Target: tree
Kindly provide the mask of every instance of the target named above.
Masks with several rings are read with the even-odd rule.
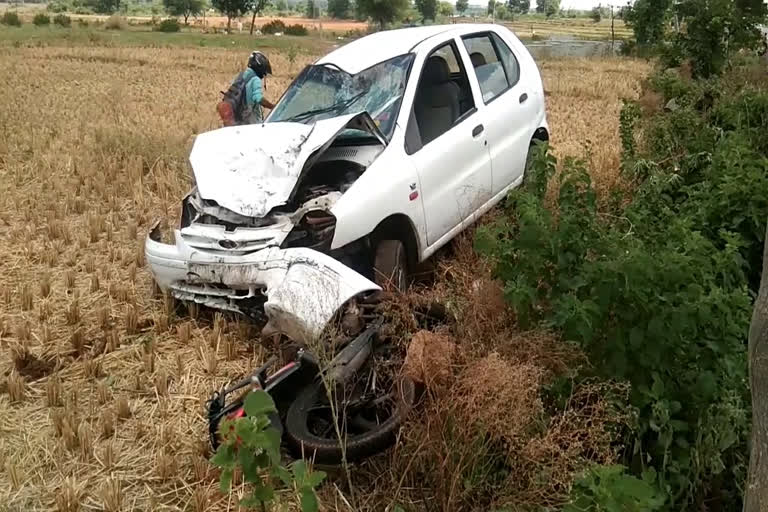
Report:
[[[456,10],[459,14],[463,14],[468,8],[468,0],[456,0]]]
[[[764,242],[763,267],[758,296],[755,302],[748,339],[749,369],[752,403],[752,425],[750,458],[744,506],[744,512],[761,512],[768,509],[768,234]]]
[[[307,0],[306,5],[306,14],[308,18],[315,18],[316,12],[316,8],[314,0]]]
[[[350,7],[350,0],[328,0],[328,8],[327,6],[328,13],[331,17],[341,19],[345,19],[349,17]]]
[[[544,14],[548,17],[553,16],[559,12],[560,4],[560,0],[537,0],[536,11]]]
[[[410,6],[410,0],[357,0],[357,7],[361,15],[371,18],[380,25],[382,31],[386,24],[394,21],[400,18],[405,10]]]
[[[496,7],[496,18],[500,20],[508,20],[513,18],[513,16],[506,5],[502,4]]]
[[[95,12],[101,14],[110,14],[115,12],[119,10],[120,6],[120,0],[88,0],[85,4]]]
[[[282,12],[288,10],[288,6],[286,2],[286,0],[278,0],[274,3],[275,7],[278,12]]]
[[[487,10],[487,14],[490,15],[494,15],[496,6],[496,0],[489,0]]]
[[[762,0],[684,0],[675,6],[674,11],[687,29],[676,34],[674,43],[683,56],[690,59],[694,76],[699,77],[707,77],[720,73],[724,68],[731,54],[743,48],[755,48],[759,42],[759,34],[758,25],[765,19],[766,7]]]
[[[601,21],[602,17],[602,7],[599,5],[592,9],[591,14],[590,16],[595,23],[599,23]]]
[[[252,18],[250,28],[250,33],[252,36],[254,29],[255,19],[256,15],[262,11],[269,3],[269,0],[250,0],[251,2]]]
[[[671,0],[636,0],[634,4],[625,8],[623,16],[626,22],[633,30],[637,44],[644,46],[652,45],[660,43],[664,40],[664,31],[665,23],[669,15],[669,9],[671,5]]]
[[[439,5],[438,11],[441,16],[451,16],[455,13],[454,5],[447,1],[441,1]]]
[[[530,0],[508,0],[507,5],[509,12],[517,14],[525,14],[529,12],[530,8]]]
[[[185,25],[188,24],[188,18],[191,16],[197,16],[203,11],[203,0],[163,0],[163,4],[167,13],[173,16],[182,16],[184,20]]]
[[[434,20],[436,16],[437,12],[438,4],[438,0],[415,0],[415,4],[422,17],[422,20]]]
[[[253,0],[210,0],[213,7],[222,13],[227,16],[227,32],[229,32],[231,27],[231,20],[234,18],[239,18],[252,9],[253,5]]]

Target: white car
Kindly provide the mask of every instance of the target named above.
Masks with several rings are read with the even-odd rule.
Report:
[[[269,320],[267,327],[301,341],[318,334],[340,308],[362,294],[375,291],[387,281],[402,289],[407,284],[408,272],[465,229],[523,181],[527,157],[534,140],[549,140],[544,94],[537,64],[517,37],[500,25],[461,24],[400,29],[375,33],[339,48],[301,71],[263,124],[228,127],[197,135],[190,159],[197,185],[183,201],[181,226],[173,232],[174,244],[161,243],[165,234],[157,223],[146,239],[146,256],[158,285],[177,298],[250,315],[265,312]]]

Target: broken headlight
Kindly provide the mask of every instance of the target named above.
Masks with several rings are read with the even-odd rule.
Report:
[[[313,249],[324,252],[329,251],[336,225],[336,218],[329,212],[322,210],[314,210],[305,214],[299,223],[297,223],[284,241],[281,247],[285,248],[296,247],[304,247]]]

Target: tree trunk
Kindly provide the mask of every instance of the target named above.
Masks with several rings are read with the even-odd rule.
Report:
[[[183,17],[184,17],[184,24],[187,25],[188,25],[188,18],[190,14],[188,12],[186,13],[185,13]]]
[[[232,32],[230,31],[231,25],[231,15],[228,14],[227,27],[227,34],[229,34]]]
[[[764,247],[763,268],[758,296],[755,304],[750,328],[748,348],[750,381],[752,402],[752,426],[749,469],[744,506],[744,512],[762,512],[768,510],[768,228]]]
[[[250,35],[253,35],[255,20],[256,15],[256,11],[254,10],[252,17],[250,29]]]

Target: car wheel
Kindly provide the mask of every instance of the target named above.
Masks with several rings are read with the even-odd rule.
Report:
[[[403,292],[407,289],[408,283],[408,273],[407,254],[404,244],[399,240],[382,240],[377,244],[374,257],[374,282],[384,289],[392,289]]]

